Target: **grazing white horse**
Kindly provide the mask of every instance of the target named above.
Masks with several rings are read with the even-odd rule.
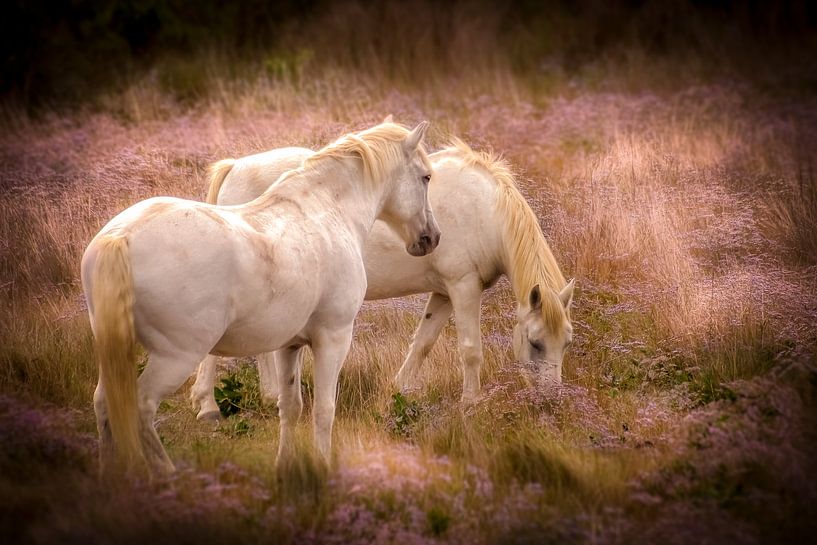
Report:
[[[433,251],[440,238],[428,201],[427,192],[432,169],[421,142],[428,125],[424,122],[411,131],[390,122],[344,137],[316,153],[254,200],[240,206],[219,206],[173,198],[152,198],[134,205],[112,219],[89,244],[82,259],[82,280],[96,343],[100,380],[94,396],[103,472],[114,462],[166,472],[173,468],[152,423],[160,401],[178,389],[208,353],[229,356],[251,355],[278,349],[277,382],[283,385],[299,384],[296,356],[302,346],[309,345],[315,353],[314,430],[318,452],[329,461],[338,374],[351,344],[353,322],[365,296],[366,278],[362,258],[363,245],[376,218],[380,218],[400,233],[405,252],[419,257]],[[303,408],[299,389],[283,388],[279,403],[281,422],[279,458],[292,453],[294,426]],[[137,382],[134,347],[137,339],[149,353],[149,361]]]
[[[564,352],[573,339],[570,312],[574,282],[566,282],[541,231],[536,217],[516,187],[513,175],[505,162],[493,154],[475,152],[460,140],[454,140],[452,146],[429,156],[434,169],[428,195],[442,231],[441,243],[434,253],[418,259],[406,256],[393,232],[377,221],[365,245],[364,262],[368,279],[366,299],[381,299],[431,291],[424,314],[395,382],[402,388],[412,387],[418,370],[453,310],[455,316],[463,374],[463,400],[469,402],[477,399],[480,389],[480,370],[483,360],[480,325],[481,294],[504,273],[509,277],[518,303],[513,345],[515,357],[523,361],[537,361],[542,377],[560,381]],[[283,148],[235,160],[227,159],[212,165],[208,200],[222,204],[236,204],[253,198],[266,189],[265,182],[311,156],[315,152],[302,148]],[[200,407],[198,418],[217,418],[219,414],[213,393],[218,357],[210,356],[202,362],[191,395],[194,409]],[[268,353],[258,357],[262,395],[267,402],[277,400],[278,388],[273,371],[275,358]]]

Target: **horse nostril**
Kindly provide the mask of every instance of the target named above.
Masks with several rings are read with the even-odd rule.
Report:
[[[432,238],[427,235],[422,235],[419,241],[422,246],[427,247],[431,245],[431,239]]]

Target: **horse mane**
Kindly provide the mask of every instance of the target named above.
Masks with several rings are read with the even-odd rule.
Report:
[[[326,146],[304,161],[304,169],[312,167],[316,162],[326,158],[343,158],[351,156],[358,156],[363,163],[364,179],[367,184],[374,184],[384,179],[387,173],[395,168],[404,161],[403,152],[401,145],[410,132],[405,126],[391,122],[385,122],[360,132],[347,134]],[[430,171],[432,166],[423,152],[423,155]]]
[[[224,159],[212,164],[208,167],[207,174],[209,180],[210,180],[205,202],[209,204],[217,204],[218,195],[225,179],[235,164],[237,160],[231,159]]]
[[[518,301],[526,303],[533,287],[539,284],[558,293],[565,287],[566,281],[541,230],[536,216],[518,189],[514,175],[508,163],[499,155],[492,151],[475,151],[460,139],[453,138],[449,146],[457,151],[465,162],[470,166],[478,166],[489,172],[497,184],[495,210],[502,219],[503,240],[505,252],[505,267]],[[558,297],[547,297],[543,292],[542,303],[543,315],[552,325],[561,322],[564,311]]]

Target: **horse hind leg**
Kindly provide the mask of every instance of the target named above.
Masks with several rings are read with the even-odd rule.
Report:
[[[438,293],[431,293],[428,300],[423,316],[416,331],[411,345],[403,363],[395,378],[395,383],[400,390],[404,391],[415,386],[416,376],[421,366],[437,339],[442,329],[448,321],[452,311],[452,307],[450,299]]]
[[[220,419],[220,412],[214,396],[214,388],[220,357],[208,354],[199,364],[196,379],[190,391],[190,396],[194,411],[198,409],[197,420],[216,420]]]
[[[203,354],[184,354],[162,355],[152,353],[144,370],[139,378],[139,405],[141,437],[148,466],[159,474],[172,472],[174,465],[167,454],[155,429],[154,421],[160,402],[178,390],[194,371],[197,362],[201,361]]]
[[[257,362],[259,374],[259,384],[262,403],[272,405],[278,402],[279,390],[276,367],[276,352],[270,352],[257,355]],[[299,356],[302,359],[302,349]]]

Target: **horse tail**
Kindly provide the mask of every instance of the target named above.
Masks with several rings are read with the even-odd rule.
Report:
[[[134,290],[127,238],[121,234],[108,234],[97,240],[98,252],[92,274],[92,300],[96,358],[108,411],[109,423],[115,450],[120,461],[128,468],[143,464],[145,456],[140,436],[140,428],[137,398],[136,341],[133,312]]]
[[[217,204],[218,195],[225,179],[235,164],[235,159],[224,159],[212,164],[208,169],[209,186],[206,199],[206,202],[210,204]]]

